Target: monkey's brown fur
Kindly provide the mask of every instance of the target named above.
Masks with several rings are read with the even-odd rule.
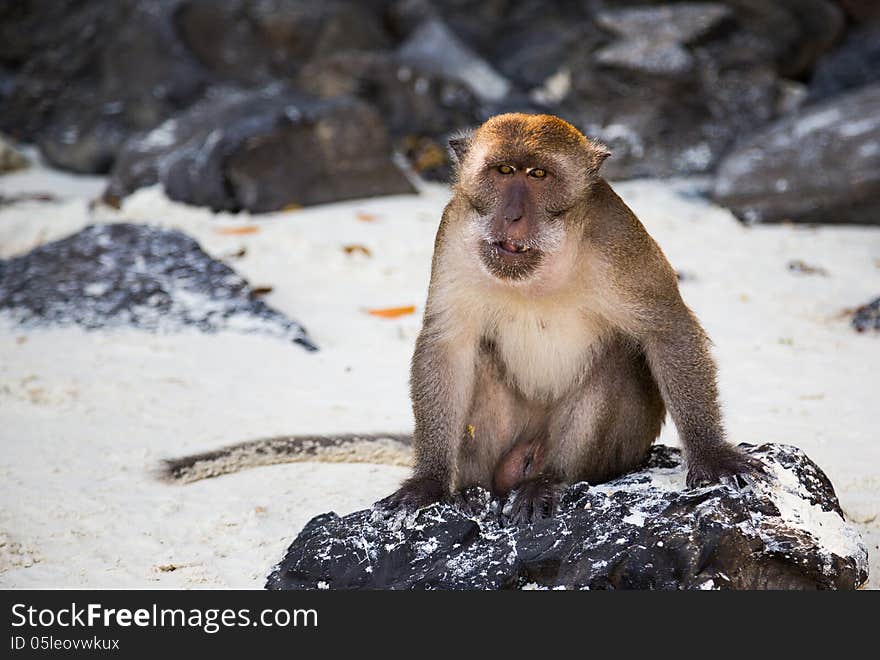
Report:
[[[415,418],[413,475],[385,505],[415,507],[450,497],[455,490],[478,484],[502,494],[515,490],[510,510],[515,521],[525,521],[553,514],[559,485],[579,480],[602,482],[638,466],[657,436],[668,409],[679,431],[689,462],[688,485],[712,482],[725,475],[761,470],[725,441],[715,382],[715,367],[704,331],[679,296],[676,274],[640,222],[597,173],[609,152],[555,116],[509,114],[493,118],[474,132],[450,141],[458,162],[458,177],[437,233],[424,321],[412,362],[411,393]],[[251,442],[166,463],[164,473],[174,480],[192,480],[260,464],[302,460],[357,460],[359,450],[389,436],[348,436],[336,438],[294,437]],[[394,435],[395,440],[405,461],[409,438]],[[386,460],[372,452],[369,460]]]
[[[503,490],[517,487],[511,515],[519,522],[551,514],[558,485],[579,480],[602,482],[637,467],[658,435],[667,409],[676,425],[689,461],[688,484],[693,485],[756,469],[740,451],[725,442],[716,386],[716,371],[705,332],[680,297],[675,272],[641,223],[598,173],[608,152],[559,118],[546,115],[507,114],[494,117],[473,132],[450,142],[458,161],[458,177],[438,230],[424,320],[412,362],[411,393],[415,418],[413,475],[385,505],[416,507],[445,498],[458,489],[474,485]]]

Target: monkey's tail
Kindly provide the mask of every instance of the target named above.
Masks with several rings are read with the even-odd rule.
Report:
[[[335,435],[284,436],[253,440],[202,453],[162,461],[158,476],[163,480],[178,483],[188,483],[256,467],[283,463],[312,461],[321,462],[372,463],[391,465],[410,466],[412,459],[412,436],[403,434],[341,434]]]

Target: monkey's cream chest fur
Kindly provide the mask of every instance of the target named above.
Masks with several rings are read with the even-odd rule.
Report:
[[[450,251],[448,259],[449,268],[438,274],[432,302],[435,311],[441,311],[448,337],[475,347],[483,337],[492,340],[509,379],[527,398],[548,401],[561,397],[579,382],[587,372],[594,347],[599,343],[607,326],[589,311],[588,301],[593,296],[570,277],[576,257],[570,245],[563,245],[549,268],[541,268],[529,282],[519,286],[497,280],[480,267],[471,242],[475,238],[466,234]]]
[[[498,356],[503,363],[510,379],[525,396],[532,399],[551,400],[559,398],[580,381],[587,368],[592,346],[598,339],[598,329],[585,321],[582,311],[578,306],[564,306],[543,304],[539,301],[517,301],[500,299],[500,305],[489,305],[488,316],[485,320],[485,334],[494,341]]]

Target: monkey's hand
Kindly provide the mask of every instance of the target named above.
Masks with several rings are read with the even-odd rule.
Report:
[[[379,507],[387,511],[402,509],[412,511],[449,499],[449,492],[437,478],[429,477],[413,476],[405,481],[401,487],[394,493],[378,503]]]
[[[739,486],[743,486],[756,479],[768,479],[769,475],[761,462],[745,454],[742,450],[727,443],[723,442],[709,447],[702,447],[699,453],[690,456],[688,461],[687,486],[692,488],[719,483],[724,480],[730,480]]]
[[[518,486],[504,511],[509,517],[513,524],[522,525],[533,523],[556,514],[560,495],[560,484],[543,475],[524,482]]]

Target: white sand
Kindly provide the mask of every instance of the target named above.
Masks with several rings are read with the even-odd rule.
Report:
[[[359,201],[258,217],[222,215],[169,202],[157,188],[138,192],[117,212],[100,207],[90,215],[87,203],[102,190],[102,179],[67,176],[38,167],[0,178],[0,196],[28,191],[51,192],[63,198],[59,203],[31,202],[0,208],[0,258],[16,255],[96,221],[124,220],[155,223],[184,230],[220,258],[247,247],[246,257],[228,262],[254,284],[274,286],[266,301],[303,323],[322,350],[314,355],[278,339],[233,334],[157,336],[134,331],[86,333],[75,328],[25,332],[0,321],[0,587],[260,587],[267,572],[309,517],[331,509],[341,514],[365,507],[391,491],[408,471],[399,467],[305,463],[267,467],[183,486],[160,484],[150,472],[159,459],[268,435],[341,431],[408,431],[412,423],[407,392],[408,367],[425,294],[434,232],[448,191],[431,185],[420,195]],[[880,444],[877,432],[880,337],[856,334],[839,312],[880,295],[880,230],[865,228],[742,227],[727,211],[676,193],[687,183],[644,181],[616,185],[678,268],[693,277],[681,289],[715,341],[729,432],[733,441],[790,443],[801,447],[828,472],[848,515],[862,532],[871,554],[871,587],[880,587]],[[418,305],[417,314],[392,320],[366,315],[364,308]],[[794,258],[827,269],[829,277],[792,274],[785,266]],[[258,225],[255,235],[220,235],[218,226]],[[373,257],[343,253],[349,243],[367,246]],[[662,440],[674,444],[675,431],[667,425]],[[370,223],[357,218],[365,213],[376,217]]]

